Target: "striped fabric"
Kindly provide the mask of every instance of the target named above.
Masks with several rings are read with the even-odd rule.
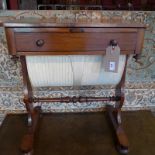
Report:
[[[27,56],[26,58],[28,71],[31,82],[34,87],[49,86],[64,86],[93,85],[97,85],[116,84],[120,81],[125,63],[126,56],[122,55],[120,56],[119,60],[118,73],[106,72],[104,70],[103,65],[104,57],[102,56],[75,56],[71,55],[73,56]]]

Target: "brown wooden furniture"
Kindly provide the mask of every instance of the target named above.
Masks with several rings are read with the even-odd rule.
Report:
[[[28,132],[24,137],[21,146],[21,150],[25,153],[31,152],[33,150],[34,138],[39,120],[39,116],[41,111],[41,107],[33,107],[33,103],[38,102],[64,102],[68,103],[71,102],[75,102],[108,101],[115,101],[115,106],[107,106],[106,108],[108,111],[114,127],[117,140],[118,144],[118,150],[122,153],[128,153],[128,146],[129,146],[127,137],[123,129],[121,121],[121,109],[124,102],[124,93],[125,77],[127,62],[127,58],[126,61],[124,71],[121,80],[116,87],[116,95],[112,97],[69,97],[69,96],[61,98],[37,98],[33,96],[32,87],[30,82],[26,63],[25,56],[30,55],[105,55],[105,49],[109,46],[116,46],[116,41],[121,50],[121,54],[124,54],[128,57],[130,55],[136,56],[140,54],[142,50],[143,45],[144,33],[145,26],[143,24],[129,23],[118,23],[110,21],[94,21],[60,20],[34,20],[26,19],[24,20],[17,20],[6,22],[4,24],[7,40],[9,52],[13,57],[18,58],[19,56],[22,65],[22,69],[24,86],[24,101],[28,114]]]

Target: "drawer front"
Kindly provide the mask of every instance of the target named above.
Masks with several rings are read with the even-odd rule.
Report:
[[[109,31],[111,32],[101,31],[93,31],[89,30],[91,31],[81,32],[75,32],[77,31],[69,32],[50,32],[20,32],[16,32],[15,35],[15,39],[17,52],[44,52],[42,51],[49,52],[84,52],[105,51],[105,50],[109,44],[110,40],[111,40],[115,39],[120,47],[122,51],[127,51],[124,53],[127,53],[133,51],[133,54],[136,46],[137,33],[135,32],[115,32]]]

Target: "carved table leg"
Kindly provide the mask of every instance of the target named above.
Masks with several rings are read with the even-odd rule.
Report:
[[[121,115],[121,109],[123,105],[124,101],[124,91],[125,79],[126,71],[128,56],[127,56],[125,65],[123,73],[121,80],[117,86],[116,87],[116,91],[115,95],[120,97],[120,101],[116,101],[115,106],[107,106],[107,109],[109,116],[114,128],[117,140],[117,148],[119,152],[123,154],[127,154],[129,149],[129,144],[128,139],[122,126]]]
[[[31,114],[32,123],[30,124],[28,124],[28,130],[26,134],[24,136],[22,140],[21,147],[20,147],[22,152],[25,153],[23,154],[29,153],[33,151],[33,147],[35,134],[38,126],[39,120],[41,109],[40,107],[35,107],[31,113],[30,116]]]
[[[23,75],[24,92],[24,101],[26,108],[26,109],[28,113],[28,130],[26,134],[24,136],[22,140],[21,147],[20,147],[23,154],[28,155],[32,155],[33,151],[34,138],[38,124],[39,120],[39,118],[41,111],[41,107],[33,107],[33,96],[32,89],[28,74],[27,70],[26,61],[24,56],[21,56],[22,71]]]
[[[117,140],[117,148],[119,152],[123,154],[127,154],[128,153],[129,145],[128,139],[122,126],[121,117],[121,110],[120,108],[116,108],[112,106],[107,106],[108,113],[114,128]]]

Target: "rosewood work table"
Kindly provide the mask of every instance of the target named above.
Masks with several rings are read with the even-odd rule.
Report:
[[[82,103],[87,102],[97,102],[112,101],[115,103],[114,106],[106,106],[105,108],[108,112],[113,125],[117,141],[117,148],[119,152],[124,154],[128,153],[129,143],[121,122],[121,109],[123,105],[125,96],[124,95],[125,76],[126,72],[127,62],[129,55],[133,55],[136,59],[141,52],[143,45],[145,25],[141,24],[134,23],[106,21],[72,20],[48,20],[27,19],[23,20],[14,20],[6,22],[4,24],[6,35],[9,52],[9,54],[21,61],[24,87],[24,100],[25,106],[28,113],[28,130],[23,139],[21,145],[21,151],[25,154],[32,153],[34,142],[34,138],[38,124],[41,111],[41,106],[34,107],[32,103],[41,102],[49,102],[74,103],[78,102]],[[69,96],[58,98],[34,97],[31,84],[31,81],[29,77],[26,60],[26,56],[30,56],[47,55],[45,56],[60,55],[105,55],[107,47],[112,47],[113,49],[118,45],[120,49],[120,55],[125,55],[126,57],[125,63],[121,79],[119,83],[116,86],[115,96],[109,97],[87,97],[79,96],[69,97]]]

